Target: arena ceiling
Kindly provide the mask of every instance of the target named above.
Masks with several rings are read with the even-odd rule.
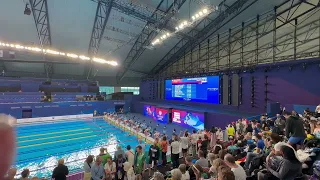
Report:
[[[51,65],[51,78],[67,78],[82,79],[87,78],[100,81],[104,84],[114,85],[118,82],[129,85],[139,82],[140,78],[150,73],[160,60],[182,39],[192,38],[186,33],[197,25],[194,25],[185,29],[165,40],[164,42],[153,47],[151,44],[159,35],[149,40],[147,44],[141,45],[138,55],[130,61],[131,54],[128,53],[137,47],[138,39],[147,24],[147,21],[152,22],[149,31],[164,31],[159,33],[168,32],[162,30],[171,28],[185,20],[190,20],[193,15],[204,8],[211,8],[219,6],[223,0],[176,0],[175,3],[181,3],[181,7],[176,6],[168,12],[174,12],[173,17],[169,17],[167,25],[160,24],[165,21],[150,16],[162,0],[110,0],[122,7],[112,7],[103,33],[97,53],[94,56],[117,61],[119,66],[112,66],[105,64],[91,63],[85,63],[80,60],[73,60],[68,58],[38,54],[22,51],[15,51],[15,58],[0,58],[0,68],[4,71],[6,75],[13,76],[48,77],[48,64]],[[51,44],[50,48],[70,53],[81,54],[88,56],[93,56],[89,49],[89,44],[91,38],[99,0],[47,0],[47,11],[49,19]],[[0,41],[15,43],[26,45],[35,45],[40,46],[39,37],[37,31],[33,14],[29,15],[24,15],[25,5],[30,4],[30,0],[5,0],[1,3],[0,10]],[[252,0],[247,2],[246,8],[216,31],[216,33],[224,32],[246,20],[274,8],[274,6],[281,4],[284,0]],[[159,7],[157,13],[165,18],[170,16],[164,13],[170,6],[174,0],[164,0]],[[223,8],[226,9],[236,2],[236,0],[224,0]],[[124,13],[122,8],[129,6],[132,1],[131,6],[135,12],[128,12]],[[212,19],[216,18],[220,8],[215,12],[209,13],[208,18]],[[202,25],[195,27],[196,32],[200,32]],[[31,0],[36,2],[45,0]],[[109,0],[103,0],[107,4]]]

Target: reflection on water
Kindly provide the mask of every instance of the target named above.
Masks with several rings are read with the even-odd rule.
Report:
[[[77,148],[79,151],[67,154],[47,154],[47,157],[43,159],[35,160],[35,162],[28,162],[15,165],[18,170],[17,174],[20,176],[20,173],[25,169],[29,169],[31,177],[35,176],[40,177],[51,177],[52,171],[56,166],[58,160],[62,158],[65,159],[65,164],[69,169],[69,173],[76,172],[82,169],[83,164],[88,155],[98,155],[101,147],[107,148],[108,152],[113,156],[117,146],[120,145],[120,140],[113,134],[109,134],[106,136],[101,136],[102,139],[98,140],[92,147],[92,142],[88,142],[80,144]],[[19,155],[23,157],[23,154]]]

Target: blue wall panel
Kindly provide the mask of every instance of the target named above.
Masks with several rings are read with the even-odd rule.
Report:
[[[124,104],[124,111],[128,111],[128,102],[122,101],[105,101],[101,102],[70,102],[52,103],[46,102],[48,103],[39,103],[7,104],[0,104],[0,112],[2,113],[9,114],[17,118],[22,118],[22,110],[28,110],[32,109],[32,113],[33,117],[41,117],[56,116],[69,115],[84,114],[88,114],[92,113],[96,110],[101,113],[106,112],[115,112],[115,104]]]

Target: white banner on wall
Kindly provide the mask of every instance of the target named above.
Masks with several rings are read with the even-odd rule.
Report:
[[[88,118],[92,118],[93,116],[93,114],[80,114],[78,115],[74,115],[58,116],[45,117],[31,118],[17,119],[17,124],[22,124],[26,123],[39,122],[54,121],[59,120],[76,119]]]

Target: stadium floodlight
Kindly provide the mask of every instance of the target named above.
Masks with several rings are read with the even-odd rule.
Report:
[[[48,49],[44,51],[46,52],[46,53],[55,55],[59,55],[60,53],[56,51]]]
[[[168,33],[165,35],[170,36],[170,33]]]
[[[83,60],[90,60],[90,58],[83,55],[80,55],[79,58]]]
[[[189,22],[185,21],[183,23],[185,26],[189,24],[187,23]]]
[[[205,15],[206,13],[207,15],[208,11],[207,9],[203,9],[202,11]]]
[[[201,10],[199,13],[200,16],[203,16],[203,12]]]
[[[168,36],[165,35],[163,35],[163,39],[164,39]]]
[[[119,64],[115,61],[111,61],[106,63],[109,64],[113,66],[117,66]]]
[[[175,27],[175,28],[178,32],[179,28],[179,27]]]
[[[195,16],[192,16],[192,20],[195,20]]]
[[[69,53],[67,53],[67,56],[73,58],[78,58],[78,55]]]
[[[195,14],[195,17],[198,18],[199,18],[199,14]]]

